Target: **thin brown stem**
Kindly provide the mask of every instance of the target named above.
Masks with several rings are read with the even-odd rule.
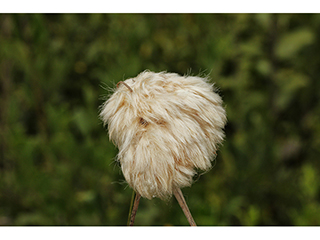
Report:
[[[191,227],[192,226],[197,226],[195,222],[187,205],[182,192],[180,188],[176,187],[178,188],[175,188],[174,192],[173,192],[177,200],[185,215]]]
[[[133,226],[134,224],[136,214],[138,209],[139,203],[141,196],[137,191],[136,194],[134,204],[132,210],[130,221],[130,222],[129,226]]]
[[[117,89],[121,83],[122,84],[126,86],[130,91],[130,92],[134,92],[133,91],[130,86],[125,83],[126,82],[120,81],[119,81],[116,86],[117,86]]]

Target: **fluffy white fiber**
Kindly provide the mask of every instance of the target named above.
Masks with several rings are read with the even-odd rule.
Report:
[[[192,185],[192,178],[196,172],[195,169],[206,171],[211,168],[211,161],[215,157],[217,148],[224,138],[223,128],[226,122],[226,114],[222,104],[222,99],[215,91],[213,84],[208,83],[207,79],[193,76],[180,76],[174,73],[156,73],[148,71],[144,71],[134,78],[119,82],[112,96],[103,104],[100,115],[104,123],[108,125],[109,137],[119,149],[118,157],[125,179],[132,188],[146,198],[158,197],[164,199],[171,196],[175,187],[181,188]]]

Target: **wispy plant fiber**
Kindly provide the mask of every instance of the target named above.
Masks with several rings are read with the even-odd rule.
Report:
[[[226,114],[222,104],[222,99],[216,92],[214,85],[209,83],[207,79],[194,76],[182,76],[172,73],[144,71],[134,78],[128,79],[118,85],[111,97],[103,104],[100,115],[104,123],[108,125],[109,137],[119,149],[118,158],[125,178],[129,185],[143,197],[150,199],[154,197],[165,199],[171,196],[175,187],[181,188],[192,185],[192,178],[198,169],[205,171],[209,170],[219,145],[224,139],[223,129],[226,122]]]

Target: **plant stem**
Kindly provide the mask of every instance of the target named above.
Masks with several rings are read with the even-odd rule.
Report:
[[[129,226],[133,226],[134,224],[136,214],[138,209],[139,203],[141,196],[137,191],[136,194],[134,204],[132,210],[130,221],[130,222]]]
[[[187,205],[182,192],[180,188],[176,187],[178,188],[175,188],[174,193],[175,196],[186,217],[191,227],[192,226],[197,226],[195,222]]]
[[[127,226],[129,226],[130,222],[131,214],[134,201],[135,193],[135,192],[136,191],[132,190],[132,195],[130,203],[129,214],[128,212]]]

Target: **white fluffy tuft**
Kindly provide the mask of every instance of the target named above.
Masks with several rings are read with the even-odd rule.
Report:
[[[125,80],[124,85],[120,83],[111,97],[103,104],[100,116],[105,124],[108,124],[109,137],[119,148],[118,156],[125,179],[132,188],[146,198],[158,197],[164,199],[171,196],[175,186],[180,188],[192,185],[192,178],[198,169],[205,171],[209,170],[211,166],[211,161],[215,157],[217,148],[224,138],[223,128],[226,122],[226,114],[222,104],[222,99],[214,90],[213,84],[209,84],[205,78],[190,76],[180,76],[174,73],[156,73],[148,71],[144,71],[135,78]]]

